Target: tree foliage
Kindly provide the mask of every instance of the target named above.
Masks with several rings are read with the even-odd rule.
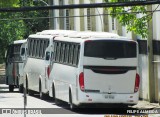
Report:
[[[19,5],[18,6],[19,0],[0,0],[0,6],[2,7],[6,7],[4,8],[9,7],[18,7]]]
[[[112,8],[114,7],[109,8],[109,11],[112,17],[116,18],[122,26],[126,26],[127,31],[132,31],[136,34],[142,37],[143,38],[147,38],[148,36],[148,23],[152,18],[152,13],[150,14],[147,13],[146,6],[132,6],[130,7],[116,7]],[[120,0],[110,0],[108,1],[111,2],[117,2]],[[129,1],[131,0],[125,0],[125,2]],[[107,2],[108,0],[104,0]]]
[[[1,64],[4,60],[4,58],[5,52],[9,44],[16,40],[24,39],[28,37],[29,34],[35,33],[49,28],[49,23],[48,18],[44,19],[38,19],[38,17],[48,17],[48,11],[31,11],[29,12],[17,12],[13,13],[9,12],[0,12],[0,50],[0,62]],[[0,2],[0,6],[5,8],[12,7],[23,7],[24,5],[27,6],[34,6],[33,1],[31,0],[25,0],[26,2],[26,3],[21,0],[1,0]],[[38,3],[34,5],[36,5],[42,4]]]
[[[12,14],[10,13],[6,13],[2,12],[4,13],[0,13],[0,19],[1,17],[0,22],[0,62],[1,64],[4,60],[5,54],[5,52],[9,44],[15,40],[22,39],[23,37],[23,35],[25,31],[25,27],[23,21],[24,20],[12,20],[16,17],[20,17],[20,13],[16,13]],[[19,0],[1,0],[0,3],[0,7],[2,8],[17,7],[19,2]],[[1,19],[6,19],[4,20]]]

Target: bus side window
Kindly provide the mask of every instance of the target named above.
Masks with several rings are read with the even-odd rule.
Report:
[[[64,63],[64,56],[65,52],[64,54],[65,48],[65,43],[63,43],[61,47],[61,51],[60,55],[61,53],[60,58],[60,62],[63,63]]]
[[[52,53],[51,51],[51,61],[53,61],[54,55],[53,51]]]
[[[76,66],[77,65],[77,61],[78,51],[78,45],[75,45],[74,49],[74,53],[73,64],[74,65]]]
[[[25,53],[25,48],[22,48],[21,51],[21,55],[22,57]]]
[[[68,65],[69,55],[69,43],[67,43],[65,51],[65,54],[64,63],[67,63]]]
[[[73,62],[71,61],[73,61],[73,57],[74,45],[72,43],[69,53],[69,63],[71,66]]]
[[[47,60],[47,62],[50,58],[50,52],[47,51],[46,54],[45,60]]]
[[[54,52],[53,61],[56,61],[57,47],[57,44],[58,43],[54,42]]]
[[[61,42],[59,42],[57,47],[56,58],[56,62],[59,62],[60,60],[60,52],[61,46]]]

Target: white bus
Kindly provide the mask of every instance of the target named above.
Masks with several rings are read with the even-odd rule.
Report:
[[[80,32],[71,36],[67,37],[56,37],[54,40],[54,56],[52,61],[53,63],[50,74],[50,86],[49,95],[55,99],[61,100],[69,103],[71,109],[77,106],[88,104],[100,104],[98,103],[108,104],[108,103],[132,105],[137,104],[139,97],[139,88],[140,78],[138,74],[138,47],[137,42],[121,37],[116,34],[101,32]]]
[[[6,67],[6,84],[9,85],[9,91],[12,92],[13,92],[15,87],[19,87],[20,74],[22,69],[23,69],[23,63],[22,59],[20,55],[20,51],[21,45],[27,40],[18,40],[16,41],[15,41],[11,44],[8,46],[8,49],[6,55],[6,63],[5,61]]]
[[[74,32],[74,31],[67,30],[69,31],[63,30],[45,30],[36,34],[29,35],[28,39],[27,40],[27,56],[26,63],[24,68],[25,80],[25,88],[26,88],[29,95],[33,95],[35,91],[36,92],[39,92],[41,100],[42,100],[49,91],[48,88],[48,78],[49,78],[51,62],[50,61],[54,53],[53,52],[53,41],[56,36],[60,35],[64,35],[65,36],[68,32],[68,34]]]

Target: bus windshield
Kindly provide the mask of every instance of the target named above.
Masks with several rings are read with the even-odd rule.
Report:
[[[96,40],[94,41],[86,41],[85,44],[84,52],[84,56],[91,57],[106,58],[104,59],[111,58],[115,59],[120,58],[135,58],[137,56],[136,49],[136,42],[129,41],[113,40]]]

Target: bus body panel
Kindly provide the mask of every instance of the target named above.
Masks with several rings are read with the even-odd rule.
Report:
[[[76,67],[69,66],[61,64],[54,63],[54,66],[52,70],[53,71],[55,72],[51,72],[51,76],[55,76],[55,77],[51,79],[54,79],[55,85],[56,94],[56,98],[67,101],[68,103],[69,98],[68,93],[69,95],[69,90],[70,86],[74,87],[74,89],[77,85],[76,77],[78,76],[77,69]]]
[[[85,81],[84,79],[85,86],[85,90],[91,92],[98,91],[96,92],[103,93],[134,93],[134,86],[135,78],[136,70],[131,70],[124,74],[112,75],[114,74],[102,74],[96,73],[89,69],[84,69],[84,75]]]
[[[121,58],[114,60],[109,60],[101,58],[86,57],[84,57],[83,63],[84,67],[85,65],[88,66],[133,66],[134,67],[135,66],[136,67],[138,63],[137,62],[137,58],[125,58],[121,59]]]
[[[77,99],[76,101],[76,96],[74,97],[75,99],[73,101],[75,102],[73,103],[77,105],[86,104],[97,104],[95,103],[100,104],[100,103],[107,104],[120,104],[133,105],[138,103],[139,97],[139,92],[138,92],[131,94],[115,94],[99,93],[92,93],[80,92],[79,90],[78,95],[78,99],[77,97],[78,101]]]
[[[44,94],[46,92],[45,85],[46,84],[45,81],[45,66],[44,68],[45,64],[45,61],[40,59],[28,58],[27,61],[27,63],[25,67],[25,73],[28,74],[28,88],[31,90],[39,92],[39,81],[42,80],[41,82],[45,84],[41,86],[43,86],[43,90]],[[39,66],[43,66],[44,67],[39,67]]]
[[[39,84],[40,76],[41,74],[43,78],[44,77],[44,73],[43,72],[45,71],[45,68],[40,66],[44,66],[44,61],[40,59],[29,58],[28,57],[27,62],[26,68],[27,68],[25,72],[28,74],[28,88],[31,90],[37,91],[38,93],[39,89]],[[38,68],[37,65],[40,65]],[[43,76],[42,74],[43,73]]]

